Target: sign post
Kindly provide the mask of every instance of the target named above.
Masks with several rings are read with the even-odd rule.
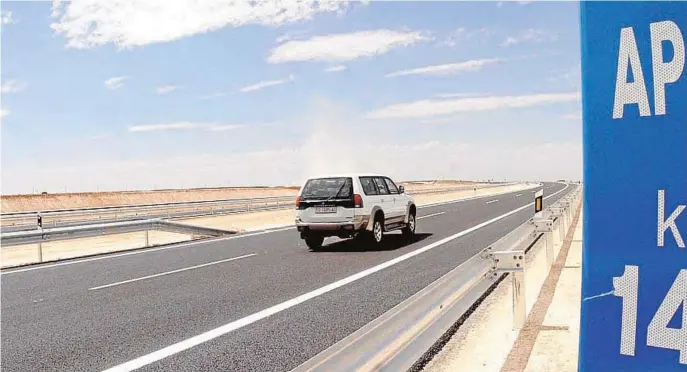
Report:
[[[581,22],[584,140],[584,226],[579,372],[614,371],[634,372],[639,371],[687,371],[687,233],[687,78],[685,70],[685,35],[687,31],[687,2],[580,2]]]

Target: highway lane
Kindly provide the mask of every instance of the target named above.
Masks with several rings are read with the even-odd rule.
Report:
[[[379,264],[424,247],[450,235],[530,203],[533,195],[528,190],[513,193],[419,209],[419,216],[430,216],[418,222],[419,240],[409,245],[390,234],[386,250],[357,249],[348,242],[335,243],[325,252],[308,252],[293,229],[142,253],[27,271],[4,271],[2,277],[2,370],[99,370],[125,362],[257,312]],[[213,340],[146,366],[141,370],[194,370],[222,366],[229,370],[289,370],[337,341],[427,285],[530,217],[532,212],[529,208],[474,232],[330,292]],[[249,254],[254,256],[95,290],[91,288],[241,256]],[[544,189],[549,195],[562,187]],[[549,203],[561,197],[562,193],[544,201]]]

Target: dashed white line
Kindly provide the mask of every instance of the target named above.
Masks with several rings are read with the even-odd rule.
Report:
[[[257,254],[249,254],[245,255],[221,260],[179,269],[161,273],[155,274],[133,279],[118,282],[94,287],[88,289],[91,290],[96,290],[116,286],[129,283],[171,274],[181,272],[198,268],[217,264],[236,260],[253,256]]]
[[[129,372],[176,354],[266,318],[341,287],[354,282],[391,266],[409,259],[496,222],[504,218],[531,207],[533,202],[526,205],[452,235],[433,243],[340,280],[329,284],[261,311],[192,337],[105,370],[104,372]],[[546,199],[566,190],[568,186],[546,197]]]
[[[516,197],[519,197],[523,194],[516,194]]]
[[[431,217],[445,214],[447,212],[442,211],[442,212],[435,213],[427,215],[417,217],[417,219],[421,219]]]
[[[496,200],[487,201],[486,204],[489,204],[498,202],[498,199],[494,199]]]

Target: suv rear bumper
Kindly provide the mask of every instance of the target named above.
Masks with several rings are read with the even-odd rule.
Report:
[[[368,224],[369,218],[368,216],[360,216],[355,218],[355,220],[338,222],[325,222],[327,223],[319,222],[318,223],[312,222],[305,222],[297,219],[295,222],[297,229],[301,234],[302,237],[305,233],[313,232],[319,234],[333,236],[340,235],[348,235],[355,232],[366,229]]]

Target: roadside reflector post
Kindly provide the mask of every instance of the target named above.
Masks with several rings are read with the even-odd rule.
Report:
[[[144,235],[144,247],[148,247],[149,245],[149,230],[145,230]]]
[[[535,194],[535,219],[539,219],[543,217],[543,189],[539,189]]]
[[[495,276],[505,273],[509,273],[512,279],[512,297],[513,319],[513,329],[518,330],[522,329],[525,323],[527,313],[526,308],[525,275],[525,253],[522,249],[516,251],[494,252],[490,254],[493,264],[492,269]]]

